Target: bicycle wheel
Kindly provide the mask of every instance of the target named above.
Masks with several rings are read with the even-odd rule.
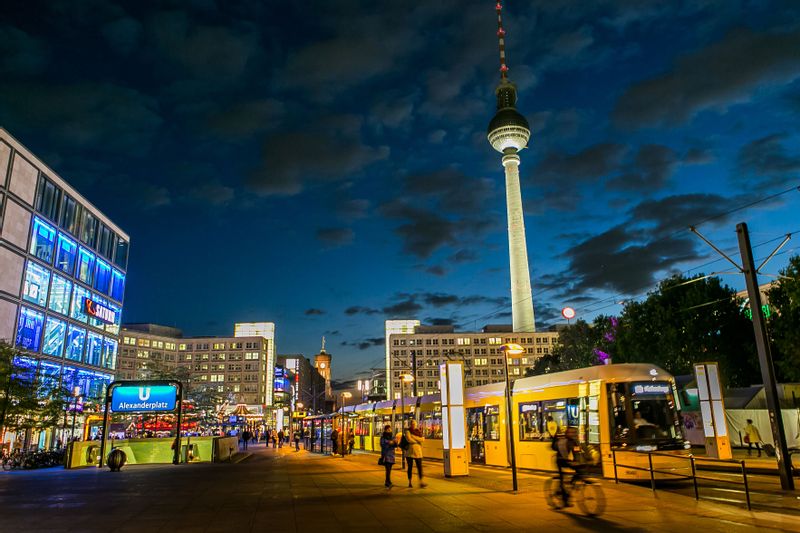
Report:
[[[597,516],[603,513],[606,506],[606,502],[604,494],[599,484],[593,483],[588,483],[582,480],[576,480],[573,493],[578,506],[583,512],[589,516]]]
[[[544,488],[545,499],[548,505],[549,506],[554,509],[560,509],[564,507],[564,503],[559,477],[553,477],[555,478],[550,478],[545,481]]]
[[[10,459],[4,459],[2,462],[2,467],[4,471],[8,471],[12,469],[12,463]]]

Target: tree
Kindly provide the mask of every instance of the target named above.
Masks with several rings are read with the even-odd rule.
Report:
[[[800,382],[800,256],[794,256],[790,258],[788,267],[781,271],[781,277],[767,293],[770,306],[773,310],[768,320],[768,330],[770,334],[774,361],[778,380],[786,382]]]
[[[569,325],[560,332],[558,342],[550,353],[538,359],[531,368],[526,369],[526,376],[549,373],[586,367],[605,363],[612,355],[617,322],[616,318],[600,315],[590,324],[580,319],[574,324]]]
[[[701,274],[692,278],[676,276],[662,282],[656,291],[649,294],[646,300],[626,304],[617,329],[617,342],[614,362],[643,362],[658,365],[674,375],[693,373],[693,364],[697,362],[714,361],[719,363],[723,381],[730,386],[741,386],[760,381],[752,324],[743,314],[735,297],[735,290],[721,284],[719,277],[706,277]]]
[[[59,384],[38,378],[33,370],[19,363],[18,356],[25,355],[6,343],[0,340],[0,427],[4,431],[8,430],[43,429],[57,426],[60,419],[64,414],[68,399],[68,392]]]

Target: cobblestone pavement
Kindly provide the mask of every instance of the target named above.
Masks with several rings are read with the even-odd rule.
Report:
[[[519,493],[510,493],[510,473],[487,468],[472,468],[468,478],[444,479],[441,463],[426,462],[427,487],[407,488],[404,472],[394,471],[395,488],[383,488],[383,471],[372,454],[358,454],[342,458],[283,449],[266,449],[262,446],[251,448],[252,455],[238,464],[216,464],[131,466],[118,473],[98,469],[15,471],[0,474],[0,531],[233,531],[293,532],[304,533],[419,531],[597,531],[620,532],[680,531],[727,532],[762,530],[800,531],[800,519],[797,515],[763,511],[749,512],[741,506],[703,501],[667,492],[651,492],[648,487],[601,483],[607,500],[607,510],[600,518],[587,518],[575,507],[555,512],[546,506],[543,496],[544,475],[521,473]]]

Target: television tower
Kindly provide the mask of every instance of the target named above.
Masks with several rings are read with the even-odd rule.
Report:
[[[526,119],[516,109],[517,94],[515,85],[508,80],[504,41],[505,33],[502,22],[502,3],[498,0],[496,4],[500,60],[500,82],[495,91],[497,100],[497,111],[488,126],[488,139],[493,148],[503,154],[502,159],[505,174],[511,283],[513,332],[535,332],[535,325],[522,203],[519,173],[520,158],[518,152],[526,147],[530,136],[530,127]]]

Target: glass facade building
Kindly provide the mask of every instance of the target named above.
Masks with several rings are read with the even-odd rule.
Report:
[[[70,390],[79,387],[84,400],[100,400],[115,373],[129,249],[129,236],[8,133],[0,127],[0,338],[26,352],[17,362],[34,373],[38,379],[61,385]]]

